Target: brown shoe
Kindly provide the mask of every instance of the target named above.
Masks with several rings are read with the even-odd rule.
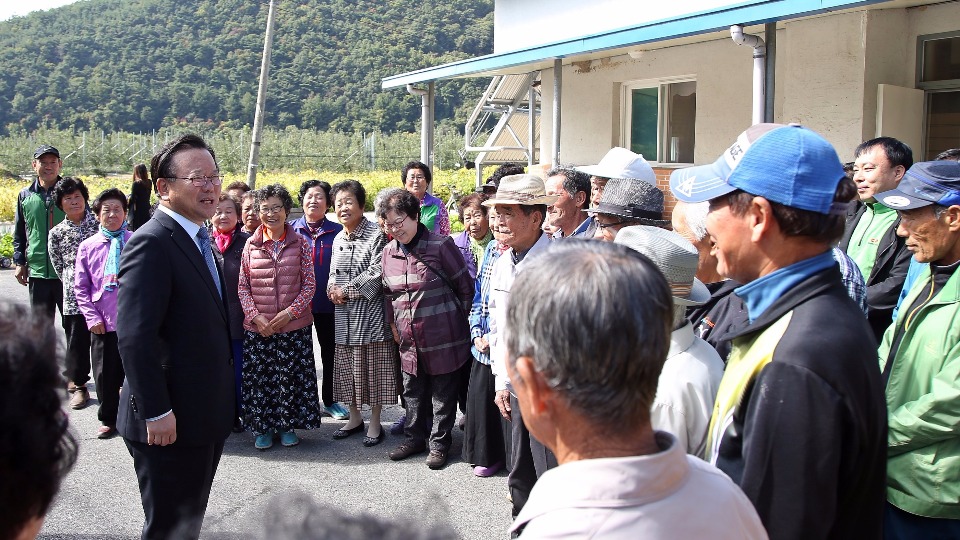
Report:
[[[76,386],[70,391],[71,395],[69,402],[70,407],[75,410],[84,409],[88,404],[90,397],[87,387],[84,385],[82,386]]]
[[[399,461],[416,454],[419,454],[426,451],[426,444],[423,442],[408,441],[402,443],[388,454],[391,460],[395,461]]]
[[[447,452],[440,450],[431,450],[426,460],[426,464],[430,469],[435,470],[443,468],[447,462]]]

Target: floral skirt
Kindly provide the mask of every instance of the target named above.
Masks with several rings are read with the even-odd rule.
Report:
[[[321,425],[321,411],[313,349],[312,328],[309,326],[301,329],[264,337],[254,332],[244,330],[242,392],[244,426],[259,436],[269,430],[314,429]]]
[[[334,399],[345,404],[359,406],[366,404],[371,406],[390,405],[397,403],[399,359],[397,346],[392,339],[357,346],[337,344],[335,348],[334,367]]]

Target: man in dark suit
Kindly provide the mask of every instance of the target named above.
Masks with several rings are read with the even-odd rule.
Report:
[[[117,427],[133,458],[145,514],[142,539],[197,538],[224,443],[234,422],[234,381],[227,311],[222,297],[223,277],[214,261],[204,220],[211,218],[217,206],[222,180],[212,150],[196,135],[185,135],[165,145],[151,160],[151,173],[160,201],[156,214],[127,242],[122,255],[119,278],[117,335],[126,379],[123,385]]]

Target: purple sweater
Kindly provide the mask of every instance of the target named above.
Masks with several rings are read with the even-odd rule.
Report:
[[[88,329],[102,322],[107,332],[116,332],[117,302],[117,289],[109,291],[103,289],[104,268],[108,256],[111,240],[99,232],[81,242],[78,249],[74,273],[75,295],[78,307],[85,319]],[[124,235],[124,244],[128,241],[133,232],[126,231]]]

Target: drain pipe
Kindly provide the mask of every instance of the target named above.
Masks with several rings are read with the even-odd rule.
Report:
[[[764,123],[765,107],[765,64],[766,48],[763,39],[757,35],[743,34],[743,25],[731,25],[730,31],[733,41],[738,45],[748,45],[753,47],[754,68],[753,73],[753,99],[752,124]]]
[[[416,88],[411,84],[406,84],[406,89],[409,94],[421,96],[422,121],[420,161],[428,166],[432,172],[433,166],[434,118],[433,110],[434,94],[434,82],[429,82],[427,89]]]

